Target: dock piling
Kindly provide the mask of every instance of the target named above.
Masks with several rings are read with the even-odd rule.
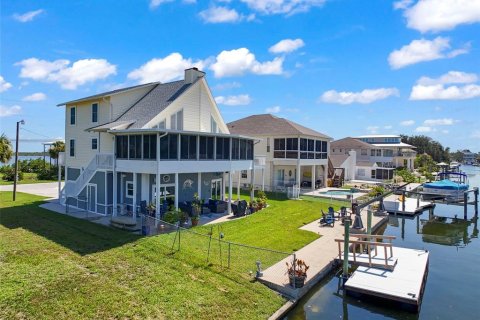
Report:
[[[475,218],[478,218],[478,202],[479,192],[479,188],[477,187],[475,188],[474,189],[474,198],[475,202],[474,204],[475,214]]]
[[[345,218],[344,223],[344,247],[343,268],[343,278],[345,281],[348,277],[348,263],[349,243],[350,224],[351,220],[349,218]]]
[[[467,220],[468,204],[468,191],[466,192],[464,192],[464,219]]]
[[[373,210],[369,209],[367,211],[367,234],[370,235],[371,235],[372,216],[372,211]]]

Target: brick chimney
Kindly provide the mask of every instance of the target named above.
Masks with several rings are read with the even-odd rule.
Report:
[[[203,77],[205,74],[205,72],[199,71],[198,68],[194,67],[185,70],[185,83],[192,83],[196,81],[199,78]]]

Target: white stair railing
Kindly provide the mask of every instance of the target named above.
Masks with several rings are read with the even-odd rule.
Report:
[[[79,176],[75,181],[66,181],[64,188],[62,191],[62,198],[66,198],[68,196],[74,197],[78,195],[83,189],[93,176],[98,169],[113,169],[113,154],[96,154],[92,159],[88,165]]]

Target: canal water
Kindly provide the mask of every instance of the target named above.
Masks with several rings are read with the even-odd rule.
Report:
[[[477,223],[473,218],[474,212],[473,206],[469,206],[468,221],[463,221],[463,207],[459,206],[437,204],[431,217],[428,211],[412,218],[404,218],[400,216],[390,216],[384,234],[396,236],[395,246],[419,249],[427,249],[430,253],[429,272],[420,313],[416,314],[403,311],[375,300],[367,301],[344,296],[339,288],[339,280],[333,273],[311,290],[284,319],[480,319],[480,242],[478,238],[479,233]],[[462,166],[461,169],[467,173],[471,187],[480,186],[480,167]]]

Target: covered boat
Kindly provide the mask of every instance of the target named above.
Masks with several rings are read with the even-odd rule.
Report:
[[[464,192],[468,190],[469,186],[467,182],[467,177],[464,173],[448,172],[444,172],[437,175],[441,180],[433,182],[423,184],[423,189],[424,193],[435,196],[444,197],[450,200],[463,200]]]

